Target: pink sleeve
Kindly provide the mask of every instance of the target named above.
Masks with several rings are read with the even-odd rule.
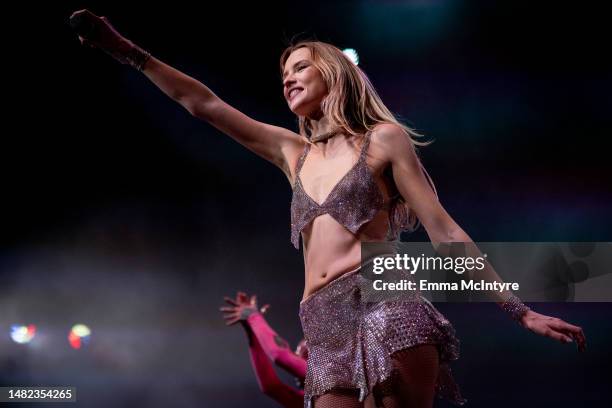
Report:
[[[286,408],[303,408],[304,395],[303,391],[293,388],[283,383],[278,377],[269,359],[257,338],[250,329],[246,327],[249,337],[249,349],[252,365],[256,375],[259,386],[262,392],[282,405]]]
[[[254,313],[247,318],[247,323],[258,340],[268,358],[293,375],[303,380],[306,374],[306,360],[296,355],[289,347],[288,343],[277,334],[268,324],[264,317],[259,313]]]

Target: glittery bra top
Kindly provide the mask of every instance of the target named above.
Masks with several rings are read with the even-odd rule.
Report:
[[[371,132],[365,134],[362,149],[356,163],[340,180],[331,191],[323,203],[319,204],[312,199],[304,190],[300,176],[301,169],[311,145],[307,144],[296,166],[291,207],[291,241],[298,250],[301,231],[314,219],[320,215],[327,213],[352,233],[356,233],[361,226],[373,219],[377,212],[385,207],[384,198],[366,162],[366,153],[369,145]]]

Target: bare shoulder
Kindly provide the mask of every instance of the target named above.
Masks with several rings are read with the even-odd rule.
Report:
[[[409,156],[409,153],[414,151],[414,146],[405,130],[400,126],[390,123],[377,124],[371,135],[371,150],[376,156],[386,161],[392,161],[399,156]]]

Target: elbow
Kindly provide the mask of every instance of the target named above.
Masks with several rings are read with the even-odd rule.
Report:
[[[273,398],[277,396],[281,387],[279,383],[276,381],[267,381],[269,382],[260,383],[260,387],[259,387],[262,393],[271,398]]]
[[[445,243],[446,242],[468,242],[469,238],[465,232],[455,223],[442,223],[434,227],[430,236],[431,240],[435,242]]]
[[[179,104],[185,108],[189,113],[191,115],[196,118],[209,122],[213,116],[212,112],[214,111],[214,103],[195,99],[191,98],[182,98],[178,100]]]
[[[458,226],[456,225],[452,228],[450,228],[446,230],[447,243],[448,242],[469,242],[471,241],[470,237]]]

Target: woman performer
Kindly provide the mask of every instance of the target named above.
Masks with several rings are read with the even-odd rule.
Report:
[[[458,343],[451,324],[427,301],[395,302],[363,302],[360,290],[364,278],[360,273],[361,243],[395,240],[401,230],[412,230],[419,219],[434,245],[450,242],[472,243],[471,239],[443,208],[416,154],[416,133],[399,123],[383,103],[363,71],[334,46],[317,41],[301,42],[286,49],[280,58],[284,96],[290,109],[299,118],[299,133],[254,120],[227,104],[203,84],[155,58],[119,34],[105,19],[84,10],[73,14],[71,21],[79,33],[82,43],[102,49],[118,60],[139,69],[160,89],[195,117],[207,122],[282,170],[293,187],[291,210],[291,241],[297,249],[301,236],[305,265],[305,287],[299,313],[309,351],[304,403],[319,408],[363,407],[364,402],[382,407],[432,407],[435,392],[458,404],[464,402],[450,374],[448,362],[458,357]],[[580,350],[585,342],[581,328],[531,310],[507,290],[497,303],[524,327],[562,342],[577,341]]]

